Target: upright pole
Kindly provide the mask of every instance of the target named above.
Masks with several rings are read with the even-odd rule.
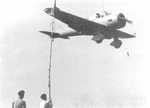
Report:
[[[51,77],[52,63],[52,54],[53,48],[54,36],[53,31],[54,33],[54,22],[55,24],[54,19],[53,17],[52,19],[51,26],[51,34],[50,38],[51,36],[50,49],[50,55],[49,68],[49,78],[48,78],[49,80],[48,84],[49,92],[49,102],[51,105],[50,106],[52,107],[52,103],[51,90]],[[54,2],[54,6],[52,11],[51,12],[52,16],[54,17],[55,15],[54,16],[54,11],[56,3],[56,0]]]
[[[53,28],[54,24],[54,21],[52,21],[51,26],[51,37],[50,46],[50,50],[49,63],[49,70],[48,68],[49,72],[48,79],[49,79],[48,83],[49,93],[49,101],[50,103],[52,99],[51,98],[51,77],[52,63],[52,58],[53,44],[54,40],[53,35],[54,26]]]

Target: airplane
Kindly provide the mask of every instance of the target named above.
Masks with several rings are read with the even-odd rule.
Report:
[[[116,15],[109,13],[105,11],[102,13],[97,13],[93,16],[88,19],[80,17],[64,11],[60,9],[56,6],[56,0],[54,1],[54,5],[52,8],[48,8],[44,9],[45,13],[46,13],[52,17],[64,23],[69,27],[73,29],[64,33],[58,33],[54,32],[54,33],[47,31],[39,31],[53,38],[57,38],[68,39],[71,37],[76,36],[82,36],[80,35],[89,36],[93,36],[92,39],[94,41],[97,43],[101,43],[104,39],[113,39],[113,41],[109,44],[115,48],[120,48],[121,44],[122,46],[122,42],[120,39],[132,38],[136,36],[135,35],[129,34],[124,32],[118,29],[125,27],[126,25],[126,23],[132,23],[132,21],[128,20],[123,13],[120,13]]]

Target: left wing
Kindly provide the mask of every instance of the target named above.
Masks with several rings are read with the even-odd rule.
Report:
[[[45,12],[53,17],[54,17],[59,20],[66,24],[70,27],[78,32],[82,32],[82,34],[87,35],[91,35],[97,32],[97,31],[101,32],[105,31],[106,27],[104,25],[96,23],[96,22],[91,21],[84,18],[82,18],[78,16],[65,12],[56,7],[55,8],[54,10],[52,9],[54,8],[47,8],[46,7]],[[55,16],[53,16],[51,15],[52,11],[54,11],[54,13]]]

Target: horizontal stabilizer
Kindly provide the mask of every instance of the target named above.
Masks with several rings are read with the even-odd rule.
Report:
[[[69,37],[67,36],[61,36],[61,34],[57,33],[54,32],[54,33],[46,31],[38,31],[49,36],[52,38],[56,38],[69,39]]]

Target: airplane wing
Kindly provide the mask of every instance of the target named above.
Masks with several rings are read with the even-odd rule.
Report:
[[[81,33],[74,31],[68,31],[70,32],[60,33],[55,33],[54,31],[53,36],[53,38],[60,38],[65,39],[69,39],[70,36],[78,36],[83,35]],[[38,31],[51,37],[52,37],[52,32],[46,31]]]
[[[129,34],[125,32],[119,30],[115,30],[116,35],[120,38],[134,38],[135,36],[135,34],[131,35],[133,34]]]
[[[101,32],[105,31],[106,27],[104,25],[96,23],[96,22],[91,21],[84,18],[82,18],[78,16],[65,12],[56,7],[54,12],[55,16],[52,16],[51,13],[53,10],[53,8],[47,8],[46,7],[45,12],[53,17],[54,17],[59,20],[66,24],[70,27],[78,32],[80,32],[85,35],[91,35],[97,32],[97,31]]]

